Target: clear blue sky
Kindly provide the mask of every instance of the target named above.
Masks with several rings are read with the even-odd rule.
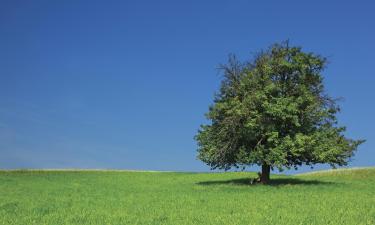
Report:
[[[375,166],[375,87],[375,1],[179,1],[0,1],[0,8],[0,168],[101,168],[194,171],[207,171],[208,167],[196,159],[196,144],[193,138],[200,124],[205,122],[204,114],[207,110],[219,85],[220,77],[216,69],[219,63],[225,62],[229,53],[235,53],[243,60],[250,58],[253,53],[275,42],[289,39],[291,44],[303,46],[305,50],[319,53],[329,58],[330,64],[324,74],[326,87],[331,95],[345,98],[339,118],[342,125],[347,125],[349,137],[367,139],[353,159],[351,166]]]

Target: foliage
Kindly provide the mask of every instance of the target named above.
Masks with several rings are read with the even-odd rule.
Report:
[[[211,124],[202,125],[196,137],[198,144],[198,158],[207,164],[213,169],[229,169],[233,167],[244,167],[250,165],[260,165],[281,170],[285,168],[295,168],[304,164],[311,166],[318,163],[329,163],[332,167],[345,165],[363,140],[352,140],[344,136],[345,127],[338,125],[336,115],[340,110],[336,100],[328,96],[324,89],[322,73],[327,63],[326,59],[316,54],[303,52],[300,47],[290,47],[287,41],[280,44],[275,44],[265,51],[260,52],[252,62],[240,63],[233,55],[229,59],[228,64],[221,67],[224,77],[220,89],[206,115]]]
[[[291,176],[272,175],[271,185],[248,185],[250,178],[255,177],[255,173],[242,172],[232,173],[182,173],[87,171],[48,171],[0,172],[0,225],[100,225],[105,224],[128,225],[185,225],[202,224],[209,225],[226,224],[230,225],[269,224],[375,224],[375,169],[367,169],[344,172]]]

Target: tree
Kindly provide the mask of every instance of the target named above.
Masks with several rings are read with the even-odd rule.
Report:
[[[338,125],[336,115],[340,110],[336,100],[327,95],[324,89],[322,73],[327,63],[326,58],[313,53],[306,53],[299,47],[290,47],[288,41],[271,45],[268,49],[257,54],[253,60],[242,64],[234,56],[230,56],[227,64],[221,66],[224,75],[219,92],[215,95],[214,104],[209,107],[209,112],[205,115],[211,124],[202,125],[195,138],[198,144],[198,158],[214,169],[244,168],[253,165],[261,166],[260,182],[264,184],[268,183],[270,178],[270,170],[296,168],[302,165],[308,165],[312,166],[319,163],[328,163],[333,167],[346,165],[363,140],[352,140],[344,136],[345,127]]]

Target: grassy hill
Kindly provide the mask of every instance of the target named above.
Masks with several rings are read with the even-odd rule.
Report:
[[[196,224],[226,224],[294,224],[375,224],[375,167],[366,169],[325,171],[291,176],[275,175],[270,177],[274,180],[270,186],[256,185],[249,185],[249,178],[256,177],[256,173],[241,172],[219,173],[189,173],[155,172],[97,171],[0,171],[0,223],[5,225],[16,224],[38,225],[81,224],[115,225],[124,224],[169,224],[173,225]]]

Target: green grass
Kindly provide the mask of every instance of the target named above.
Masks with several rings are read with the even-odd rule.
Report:
[[[255,173],[238,172],[224,173],[197,173],[98,171],[0,171],[0,224],[8,225],[15,224],[35,225],[84,224],[112,225],[129,224],[169,224],[173,225],[196,224],[226,224],[294,224],[375,224],[375,168],[353,170],[344,170],[307,174],[295,176],[272,176],[273,182],[270,186],[248,184],[250,177],[255,177]]]

